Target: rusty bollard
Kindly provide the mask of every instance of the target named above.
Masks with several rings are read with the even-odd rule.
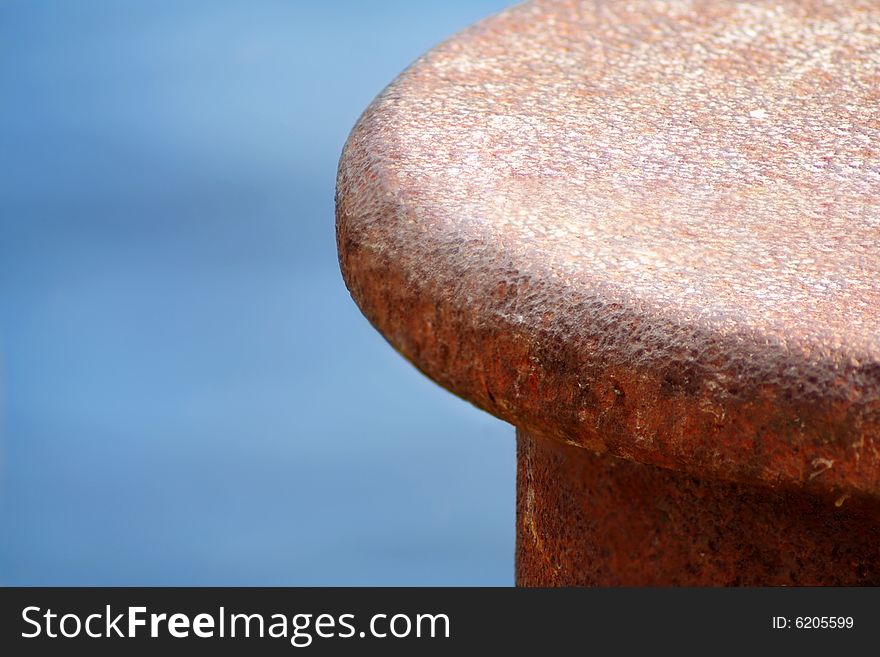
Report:
[[[517,581],[520,585],[880,585],[880,57],[880,4],[851,1],[782,0],[775,2],[526,2],[480,23],[425,54],[379,95],[352,131],[340,163],[337,192],[337,239],[344,280],[364,314],[401,354],[437,383],[518,428]]]

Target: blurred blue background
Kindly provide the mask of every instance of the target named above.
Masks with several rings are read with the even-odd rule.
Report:
[[[0,585],[508,585],[513,583],[515,456],[513,430],[437,388],[399,357],[363,319],[341,282],[335,254],[333,192],[337,161],[347,133],[373,96],[419,54],[455,31],[511,3],[501,0],[286,2],[19,0],[0,4]]]

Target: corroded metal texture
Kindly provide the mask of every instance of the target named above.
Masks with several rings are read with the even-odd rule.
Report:
[[[597,454],[552,441],[536,439],[518,432],[517,583],[525,586],[768,585],[880,585],[880,507],[874,502],[828,505],[808,494],[724,482],[692,476],[662,468],[637,464],[606,454]]]
[[[387,88],[365,112],[349,138],[340,164],[337,193],[337,235],[341,267],[352,295],[370,321],[404,356],[441,385],[532,434],[705,478],[807,491],[832,505],[880,497],[880,93],[880,4],[875,2],[795,0],[634,2],[528,2],[486,20],[424,55]]]

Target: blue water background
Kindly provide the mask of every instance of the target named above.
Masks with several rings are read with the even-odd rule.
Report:
[[[437,388],[392,351],[356,310],[339,276],[332,229],[335,168],[346,134],[370,99],[417,55],[452,33],[510,3],[502,0],[280,2],[15,0],[0,2],[0,585],[349,585],[512,584],[515,462],[513,430]]]

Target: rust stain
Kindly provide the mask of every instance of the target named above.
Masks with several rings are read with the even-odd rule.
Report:
[[[704,2],[531,2],[512,8],[471,28],[422,57],[387,88],[365,112],[347,142],[340,164],[337,191],[337,240],[344,279],[362,311],[393,346],[435,381],[491,413],[529,430],[639,461],[734,481],[796,484],[880,497],[880,456],[877,449],[852,449],[880,433],[880,161],[872,145],[880,142],[880,105],[867,98],[880,80],[880,4],[789,0],[774,3]],[[817,458],[835,464],[817,473]]]
[[[751,2],[684,0],[607,3],[535,0],[489,18],[425,54],[381,93],[356,123],[340,160],[336,192],[337,244],[344,281],[364,314],[401,354],[440,385],[533,435],[598,452],[705,482],[698,490],[798,491],[805,512],[814,498],[853,514],[864,500],[880,500],[880,155],[880,58],[880,3],[854,0]],[[770,492],[756,498],[776,509]]]
[[[517,584],[525,586],[596,586],[815,585],[880,585],[880,505],[876,500],[856,499],[844,495],[833,501],[794,490],[732,484],[623,460],[608,454],[599,455],[518,432],[518,498],[531,496],[527,527],[519,523],[517,545]]]

